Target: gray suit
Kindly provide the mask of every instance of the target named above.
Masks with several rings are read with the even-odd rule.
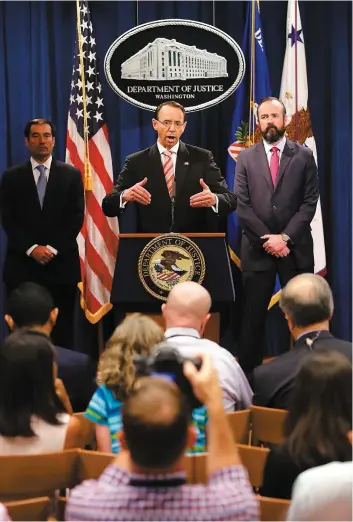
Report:
[[[287,140],[281,157],[279,171],[275,187],[273,187],[269,166],[264,147],[262,142],[242,152],[238,157],[236,170],[235,193],[237,197],[237,213],[242,230],[241,257],[244,298],[242,339],[239,356],[239,361],[246,373],[251,373],[254,367],[261,364],[266,312],[273,291],[277,272],[283,287],[293,276],[306,272],[312,272],[314,268],[313,245],[310,224],[315,214],[319,193],[317,169],[312,151],[308,148]],[[269,254],[264,250],[262,236],[266,234],[279,234],[284,233],[290,237],[289,247],[291,252],[287,257],[279,258]]]

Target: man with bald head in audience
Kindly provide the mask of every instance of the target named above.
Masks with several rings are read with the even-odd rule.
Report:
[[[159,377],[149,377],[141,379],[125,401],[122,408],[123,431],[118,434],[123,450],[105,470],[98,480],[88,480],[71,490],[65,515],[67,520],[104,521],[110,520],[139,521],[151,520],[160,521],[168,520],[181,521],[259,520],[258,501],[252,490],[246,471],[241,461],[222,403],[222,394],[211,357],[205,354],[200,356],[202,363],[199,372],[190,361],[183,364],[184,374],[191,384],[194,394],[206,407],[208,414],[208,448],[205,465],[206,484],[189,484],[187,480],[184,455],[187,448],[192,446],[196,437],[191,420],[191,410],[187,400],[175,383]]]
[[[245,409],[251,405],[253,393],[243,371],[231,353],[211,340],[201,338],[210,316],[211,298],[207,290],[199,284],[192,282],[180,282],[170,292],[166,303],[162,305],[162,312],[166,325],[165,339],[177,346],[181,355],[185,357],[193,357],[200,353],[210,354],[219,377],[223,395],[223,403],[226,411]]]
[[[333,315],[334,307],[332,292],[326,280],[318,275],[309,273],[299,275],[289,281],[282,291],[280,298],[280,306],[286,318],[290,332],[296,342],[292,350],[263,365],[256,367],[254,375],[254,405],[283,409],[288,409],[291,393],[300,362],[307,353],[318,348],[335,349],[348,357],[352,362],[352,343],[334,338],[329,331],[329,323]]]

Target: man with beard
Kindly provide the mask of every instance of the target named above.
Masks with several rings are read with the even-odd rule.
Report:
[[[282,288],[292,277],[305,272],[313,272],[314,268],[313,243],[310,224],[314,216],[319,195],[317,168],[311,149],[285,139],[285,105],[278,99],[271,96],[262,100],[258,106],[258,118],[263,140],[254,146],[242,152],[238,157],[236,170],[235,193],[237,197],[237,213],[242,230],[241,251],[242,283],[243,287],[242,332],[238,361],[251,382],[253,368],[262,363],[266,313],[274,287],[277,272]]]
[[[184,107],[177,102],[169,101],[157,106],[152,123],[158,138],[156,143],[151,147],[128,156],[112,193],[105,197],[102,204],[103,211],[108,217],[120,216],[125,208],[134,204],[137,217],[136,232],[150,233],[179,232],[215,232],[224,230],[226,215],[236,209],[236,197],[229,189],[210,151],[183,143],[180,139],[187,125]],[[171,212],[175,201],[175,213]]]

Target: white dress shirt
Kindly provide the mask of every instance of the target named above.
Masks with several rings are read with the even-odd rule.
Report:
[[[163,167],[164,163],[162,156],[164,152],[169,150],[172,154],[171,158],[173,163],[174,172],[175,174],[176,167],[177,155],[180,143],[179,141],[170,149],[165,148],[157,139],[157,147],[159,151],[161,159],[162,165]],[[120,199],[120,208],[125,208],[127,201],[123,202],[123,195],[125,191],[124,190],[121,194]],[[215,195],[216,199],[216,203],[215,205],[211,207],[217,214],[218,212],[218,199],[217,195]],[[201,191],[201,185],[200,187],[200,193]]]
[[[292,495],[292,501],[288,513],[287,520],[292,521],[347,521],[352,520],[352,499],[353,477],[353,462],[333,462],[328,464],[309,469],[299,475],[294,484]]]
[[[52,157],[50,154],[50,156],[44,163],[40,163],[36,161],[32,156],[30,159],[30,161],[34,178],[35,184],[37,185],[39,179],[40,173],[40,172],[37,168],[38,165],[44,165],[46,169],[45,170],[45,175],[48,183],[49,178],[50,170],[52,162]],[[38,245],[39,244],[33,244],[26,252],[27,255],[30,256],[32,252]],[[50,249],[54,254],[55,255],[57,255],[58,251],[53,247],[49,245],[45,246]]]
[[[281,157],[286,143],[286,137],[284,136],[277,142],[269,144],[267,141],[263,140],[263,142],[269,166],[270,166],[270,163],[272,154],[271,150],[273,147],[277,147],[279,149],[277,153],[279,158],[279,162],[281,161]]]
[[[197,330],[192,328],[168,328],[165,333],[165,338],[168,343],[175,346],[183,357],[191,358],[200,353],[206,353],[210,355],[218,375],[223,395],[223,404],[226,412],[250,408],[252,401],[253,393],[242,369],[232,354],[211,340],[201,338]]]

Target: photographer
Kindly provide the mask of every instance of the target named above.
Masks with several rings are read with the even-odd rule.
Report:
[[[141,380],[138,387],[130,394],[123,406],[123,430],[120,435],[120,441],[124,450],[118,456],[113,464],[108,467],[97,481],[90,480],[75,488],[71,493],[66,512],[67,520],[221,520],[258,520],[258,504],[238,454],[222,403],[222,392],[209,355],[199,355],[202,362],[199,372],[191,362],[184,363],[184,374],[191,384],[195,395],[206,407],[209,415],[208,434],[208,455],[207,462],[208,484],[187,484],[184,463],[184,451],[196,437],[190,421],[190,409],[185,397],[175,383],[158,377],[148,377]]]

